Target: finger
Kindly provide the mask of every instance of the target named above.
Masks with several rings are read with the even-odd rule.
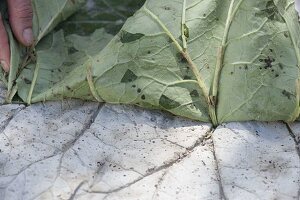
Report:
[[[33,42],[32,21],[33,14],[32,13],[32,9],[31,0],[7,0],[8,2],[9,19],[14,35],[17,39],[21,43],[26,46],[30,46]]]
[[[8,38],[6,30],[3,23],[1,13],[0,14],[0,63],[3,69],[7,72],[9,71],[10,61],[10,50]]]

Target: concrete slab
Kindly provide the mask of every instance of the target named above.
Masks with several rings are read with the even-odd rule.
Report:
[[[152,111],[130,106],[90,103],[72,100],[58,102],[51,102],[36,104],[30,106],[18,105],[0,105],[0,200],[27,200],[31,199],[42,200],[87,199],[94,200],[131,200],[139,199],[143,200],[204,199],[212,200],[217,199],[300,199],[300,170],[299,147],[300,123],[294,123],[289,126],[282,123],[268,123],[256,122],[234,123],[225,124],[213,130],[210,124],[201,123],[180,118],[158,111]]]
[[[233,123],[221,125],[213,134],[214,148],[225,199],[299,199],[300,162],[298,153],[295,147],[295,143],[284,123],[273,123],[251,122],[248,123]]]

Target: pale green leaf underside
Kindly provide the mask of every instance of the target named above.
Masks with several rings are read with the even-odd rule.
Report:
[[[259,120],[266,121],[274,121],[278,120],[291,121],[295,120],[299,114],[299,65],[300,61],[299,46],[300,28],[292,0],[189,0],[147,0],[144,6],[132,17],[128,19],[119,33],[114,38],[101,29],[90,36],[64,35],[62,31],[51,34],[41,41],[36,48],[37,62],[27,66],[21,73],[17,81],[18,94],[26,103],[67,98],[76,98],[101,101],[112,103],[133,104],[149,108],[164,109],[174,114],[202,121],[211,121],[215,124],[230,121]],[[37,14],[40,8],[36,6]]]

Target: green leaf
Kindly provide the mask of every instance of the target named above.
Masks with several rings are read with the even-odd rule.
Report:
[[[166,0],[148,0],[132,17],[128,18],[121,31],[112,38],[107,32],[107,28],[99,30],[89,36],[80,36],[76,35],[64,36],[62,31],[51,34],[41,41],[36,48],[37,62],[26,67],[19,76],[17,83],[19,96],[28,103],[49,100],[55,100],[65,98],[77,98],[121,104],[133,104],[148,108],[163,109],[177,115],[202,121],[211,122],[215,125],[225,122],[253,120],[270,121],[282,120],[290,122],[296,119],[299,115],[299,100],[300,28],[293,0],[231,0],[225,1],[203,0],[180,1]],[[116,0],[108,2],[116,8],[121,2]],[[115,14],[120,15],[116,9]]]

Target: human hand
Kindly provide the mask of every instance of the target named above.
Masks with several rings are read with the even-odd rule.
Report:
[[[9,21],[12,30],[15,37],[19,42],[25,46],[29,46],[33,43],[32,20],[32,15],[33,17],[32,11],[31,0],[7,0],[8,7]],[[10,50],[8,36],[2,20],[1,13],[0,14],[0,63],[3,69],[8,73],[10,66]]]

